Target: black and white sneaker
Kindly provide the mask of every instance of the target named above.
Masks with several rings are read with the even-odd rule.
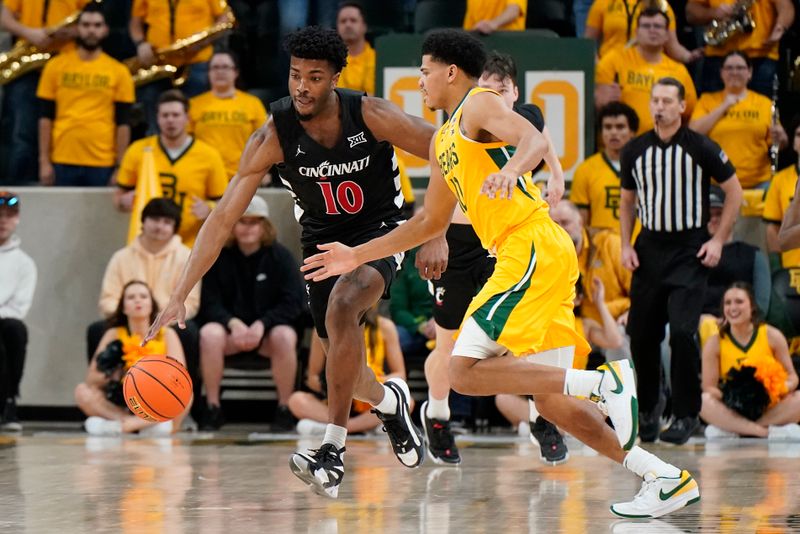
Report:
[[[345,451],[344,447],[337,450],[335,444],[325,443],[318,449],[311,449],[306,453],[295,452],[290,459],[290,467],[293,473],[305,483],[311,487],[312,491],[322,496],[337,499],[339,486],[343,478],[344,473],[343,456]]]
[[[384,383],[398,398],[396,414],[384,414],[377,410],[372,410],[383,423],[383,429],[388,435],[395,454],[400,462],[407,467],[412,468],[417,467],[424,461],[423,441],[420,431],[412,422],[409,406],[410,392],[406,382],[399,378],[391,378]]]
[[[431,460],[438,464],[452,465],[456,465],[460,464],[461,460],[460,454],[451,431],[449,421],[445,420],[428,418],[427,413],[428,402],[427,401],[422,404],[420,411],[427,453]]]
[[[540,459],[545,463],[549,465],[558,465],[567,461],[569,457],[568,450],[562,436],[554,425],[540,416],[534,422],[530,423],[532,440],[539,444],[540,448]]]

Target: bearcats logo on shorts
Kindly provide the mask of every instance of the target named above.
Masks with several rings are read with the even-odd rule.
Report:
[[[444,299],[445,289],[444,287],[437,287],[434,295],[435,303],[438,306],[443,306]]]

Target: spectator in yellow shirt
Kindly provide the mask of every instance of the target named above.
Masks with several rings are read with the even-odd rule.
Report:
[[[463,26],[465,30],[476,31],[482,34],[490,34],[496,31],[524,31],[526,22],[527,0],[467,0],[467,7]]]
[[[613,101],[620,101],[630,106],[636,111],[640,121],[639,134],[654,128],[649,106],[651,89],[656,80],[663,77],[674,77],[684,85],[686,94],[686,105],[685,118],[689,118],[697,99],[693,82],[685,66],[667,57],[664,52],[664,47],[667,42],[669,18],[665,13],[656,8],[647,8],[641,12],[638,19],[637,42],[635,46],[615,50],[603,57],[597,65],[595,77],[595,102],[598,109]]]
[[[347,64],[341,72],[338,83],[339,87],[365,92],[370,96],[375,96],[375,78],[376,58],[375,51],[366,39],[367,25],[362,7],[356,2],[343,2],[339,8],[337,18],[337,31],[348,47]]]
[[[267,120],[267,113],[262,102],[258,98],[236,88],[236,83],[239,73],[238,59],[230,51],[219,51],[214,53],[209,63],[209,76],[211,90],[191,99],[189,110],[189,130],[196,138],[218,149],[223,159],[228,177],[232,178],[237,171],[240,156],[250,135]]]
[[[766,96],[771,96],[773,79],[777,69],[777,61],[779,57],[779,43],[784,34],[794,21],[795,9],[792,0],[756,0],[748,10],[754,22],[752,32],[739,32],[730,37],[726,42],[716,46],[706,46],[700,87],[702,92],[721,91],[723,87],[718,75],[725,56],[730,52],[736,50],[743,52],[752,60],[754,76],[750,84],[750,88]],[[686,6],[687,21],[691,24],[706,26],[713,20],[724,22],[731,18],[737,3],[733,0],[689,0]]]
[[[770,267],[773,272],[781,268],[787,269],[796,267],[800,267],[800,248],[782,248],[779,239],[779,232],[792,202],[797,202],[797,194],[798,174],[800,174],[800,122],[795,122],[793,133],[793,150],[799,154],[797,163],[782,170],[774,176],[766,195],[763,215],[763,219],[766,224],[766,239],[770,262]],[[789,245],[793,247],[799,245],[797,241]],[[789,235],[790,229],[786,228],[784,233]]]
[[[625,47],[632,43],[636,35],[638,24],[638,13],[651,3],[641,0],[594,0],[588,14],[584,36],[598,42],[598,57],[602,58],[613,50]],[[668,33],[668,40],[665,46],[665,52],[672,58],[682,63],[688,63],[697,59],[702,56],[702,48],[695,51],[689,51],[679,43],[677,38],[674,12],[666,0],[661,0],[656,6],[664,11],[669,18]]]
[[[620,102],[610,102],[599,111],[597,120],[600,124],[603,149],[580,164],[574,173],[569,198],[579,209],[585,226],[588,227],[591,236],[603,229],[610,229],[618,233],[620,226],[619,215],[620,193],[620,155],[623,148],[634,136],[639,124],[639,119],[635,111],[629,106]]]
[[[128,146],[130,137],[129,116],[134,97],[134,84],[130,73],[124,65],[102,52],[100,45],[108,34],[108,27],[99,4],[89,4],[78,18],[77,28],[76,49],[62,53],[46,64],[40,79],[37,94],[40,100],[39,138],[40,152],[39,178],[42,185],[77,186],[107,186],[114,169]]]
[[[743,188],[767,188],[771,177],[770,170],[769,148],[774,134],[779,144],[785,145],[787,141],[785,132],[781,126],[772,127],[771,102],[767,97],[747,89],[747,85],[752,77],[752,66],[750,60],[743,52],[733,51],[725,57],[720,74],[724,84],[723,91],[702,94],[692,116],[690,128],[709,137],[720,145],[734,165]]]
[[[24,183],[38,181],[38,135],[37,124],[38,108],[36,94],[40,73],[37,69],[11,81],[3,86],[1,134],[3,144],[8,147],[8,164],[6,169],[0,169],[0,176],[5,176],[10,183]],[[73,34],[70,28],[51,35],[45,28],[54,26],[86,5],[90,0],[3,0],[0,4],[0,28],[10,33],[16,38],[26,41],[41,49],[70,49],[71,43],[61,44],[71,40]]]
[[[172,44],[181,39],[187,38],[231,17],[226,0],[134,0],[129,25],[130,36],[136,46],[138,59],[145,65],[150,65],[154,62],[156,51]],[[181,88],[185,95],[190,98],[209,90],[208,71],[208,61],[212,54],[212,46],[207,46],[199,51],[186,62],[190,65],[188,76]],[[142,102],[149,127],[148,134],[157,133],[156,105],[160,94],[171,87],[170,79],[162,79],[145,85],[139,88],[138,99]]]
[[[159,174],[164,197],[174,201],[181,209],[181,224],[178,231],[184,244],[191,247],[203,222],[207,218],[216,202],[222,195],[229,182],[221,156],[215,148],[189,135],[187,131],[188,119],[188,101],[179,90],[170,90],[160,96],[158,108],[160,134],[144,138],[132,144],[125,153],[116,178],[118,188],[115,192],[114,203],[122,211],[131,211],[136,183],[139,177],[143,152],[149,146],[153,151],[156,170]]]

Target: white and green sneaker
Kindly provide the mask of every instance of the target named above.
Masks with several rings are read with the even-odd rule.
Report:
[[[691,474],[684,469],[678,477],[657,477],[650,473],[646,474],[641,489],[632,501],[612,505],[610,509],[613,514],[623,518],[636,519],[657,518],[699,501],[700,497],[699,486]]]
[[[634,446],[638,433],[638,404],[635,380],[633,369],[629,360],[618,360],[609,362],[598,367],[598,371],[603,373],[598,389],[591,398],[603,406],[612,422],[620,444],[626,452]]]

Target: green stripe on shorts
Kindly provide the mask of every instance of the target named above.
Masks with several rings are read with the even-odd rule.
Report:
[[[494,295],[471,315],[481,328],[492,340],[497,341],[501,334],[503,329],[516,305],[521,301],[526,291],[530,286],[530,282],[536,267],[536,256],[535,249],[532,243],[529,263],[521,280],[502,293]]]

